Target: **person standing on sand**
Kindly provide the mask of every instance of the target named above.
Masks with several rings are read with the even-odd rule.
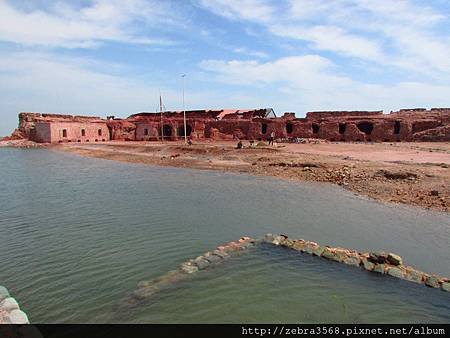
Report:
[[[272,131],[269,138],[269,145],[273,145],[273,144],[275,137],[275,133],[276,132]]]

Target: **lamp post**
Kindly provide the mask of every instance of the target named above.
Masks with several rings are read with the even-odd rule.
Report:
[[[186,118],[185,101],[185,80],[186,74],[182,74],[181,76],[183,79],[183,108],[184,126],[184,134],[185,144],[187,144],[187,133]]]

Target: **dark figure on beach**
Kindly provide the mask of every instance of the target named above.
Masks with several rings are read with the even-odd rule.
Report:
[[[192,140],[190,135],[188,138],[188,145],[191,146],[192,144]]]
[[[273,144],[275,137],[275,132],[272,131],[269,138],[269,145],[273,145]]]
[[[239,140],[239,141],[236,148],[238,149],[242,149],[243,147],[242,141]]]

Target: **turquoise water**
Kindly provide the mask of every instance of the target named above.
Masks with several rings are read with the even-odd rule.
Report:
[[[407,263],[426,271],[450,276],[450,218],[447,214],[400,206],[385,205],[358,197],[337,187],[213,172],[126,164],[45,150],[0,149],[0,283],[8,287],[34,323],[79,322],[198,323],[267,322],[319,323],[324,322],[374,323],[387,322],[450,322],[450,294],[376,274],[280,249],[261,248],[256,251],[230,260],[193,278],[173,286],[134,308],[125,307],[123,302],[139,281],[154,278],[176,268],[181,262],[243,235],[260,236],[268,232],[283,233],[327,244],[363,250],[388,250],[400,254]]]

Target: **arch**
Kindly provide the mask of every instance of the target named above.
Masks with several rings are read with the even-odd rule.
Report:
[[[286,131],[289,135],[290,134],[293,132],[293,124],[291,122],[287,122],[289,123],[286,123]]]
[[[315,134],[319,133],[320,129],[320,128],[319,124],[313,123],[312,126],[312,132]]]
[[[170,125],[166,124],[164,125],[163,126],[163,134],[164,138],[171,137],[172,135],[172,127]]]
[[[364,121],[357,124],[357,128],[362,132],[363,132],[367,135],[369,135],[372,133],[373,129],[373,123],[366,121]]]
[[[394,124],[394,134],[400,134],[401,125],[400,121],[395,121]]]
[[[340,134],[344,134],[346,130],[346,125],[347,127],[346,123],[340,123],[339,126],[339,132]]]
[[[261,128],[261,132],[262,134],[266,134],[267,132],[267,125],[266,123],[262,123]]]
[[[177,131],[177,135],[181,137],[184,137],[184,125],[183,125],[179,127],[178,127]],[[191,135],[192,131],[192,127],[188,124],[186,124],[186,135],[189,136]]]

